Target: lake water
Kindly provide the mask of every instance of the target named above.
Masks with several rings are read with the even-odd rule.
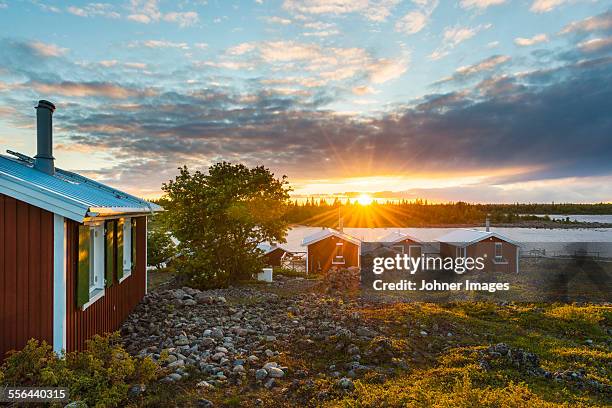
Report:
[[[605,214],[603,215],[565,215],[547,214],[551,219],[558,220],[564,220],[569,217],[570,221],[587,222],[610,223],[612,223],[612,215]],[[537,214],[537,216],[541,217],[545,216],[545,214]]]
[[[587,251],[600,252],[601,256],[612,257],[612,228],[582,229],[547,229],[525,228],[498,228],[492,227],[491,230],[521,244],[522,250],[527,251],[533,249],[545,249],[549,252],[572,252],[572,243],[590,243],[584,247]],[[425,242],[433,242],[439,237],[453,230],[453,228],[344,228],[344,232],[363,241],[378,241],[391,232],[398,231],[409,234]],[[289,229],[287,236],[287,243],[282,245],[290,251],[304,252],[306,247],[300,246],[303,238],[319,230],[319,227],[300,227]]]

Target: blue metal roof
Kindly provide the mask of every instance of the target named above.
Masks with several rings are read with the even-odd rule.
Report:
[[[26,156],[21,155],[17,158],[0,155],[0,193],[5,194],[80,222],[86,217],[90,216],[154,212],[163,210],[162,207],[72,172],[67,171],[56,168],[54,175],[50,175],[33,168],[33,162]]]

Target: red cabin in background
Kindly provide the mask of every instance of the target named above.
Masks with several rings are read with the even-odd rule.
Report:
[[[5,358],[6,351],[22,349],[30,338],[48,341],[56,352],[84,349],[85,341],[94,335],[117,330],[123,321],[146,293],[146,251],[147,215],[163,208],[74,173],[55,168],[52,153],[52,115],[56,106],[42,99],[37,106],[37,154],[34,158],[8,151],[12,156],[0,155],[0,361]]]
[[[344,268],[353,267],[360,267],[360,257],[361,241],[356,238],[337,230],[328,228],[324,228],[319,231],[311,235],[304,238],[302,245],[307,247],[306,264],[307,273],[324,273],[334,267]]]
[[[457,229],[437,239],[440,243],[440,256],[444,257],[459,258],[466,258],[464,257],[476,258],[481,257],[485,259],[485,267],[487,271],[496,272],[502,272],[519,273],[519,254],[520,248],[519,244],[498,233],[490,231],[488,227],[486,231],[471,229]]]
[[[272,244],[263,244],[258,245],[258,248],[263,251],[263,258],[265,262],[266,266],[273,267],[279,267],[282,265],[282,261],[284,257],[287,253],[291,254],[291,252],[280,246],[274,243]]]

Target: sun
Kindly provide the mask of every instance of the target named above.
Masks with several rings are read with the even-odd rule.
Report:
[[[373,202],[373,198],[370,195],[366,194],[362,194],[357,198],[357,202],[361,205],[365,206],[369,205]]]

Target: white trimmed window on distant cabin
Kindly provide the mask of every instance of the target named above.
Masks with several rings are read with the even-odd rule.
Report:
[[[393,249],[399,253],[402,254],[406,253],[405,252],[405,247],[402,245],[395,245],[391,248]]]
[[[337,244],[336,242],[336,248],[334,257],[332,261],[332,264],[345,264],[345,259],[343,254],[344,250],[344,245],[342,242],[338,242]]]
[[[456,258],[465,258],[466,256],[466,248],[464,247],[457,247],[456,250]]]
[[[495,245],[495,261],[498,262],[502,262],[503,260],[503,256],[502,252],[503,244],[500,242],[496,242]]]

